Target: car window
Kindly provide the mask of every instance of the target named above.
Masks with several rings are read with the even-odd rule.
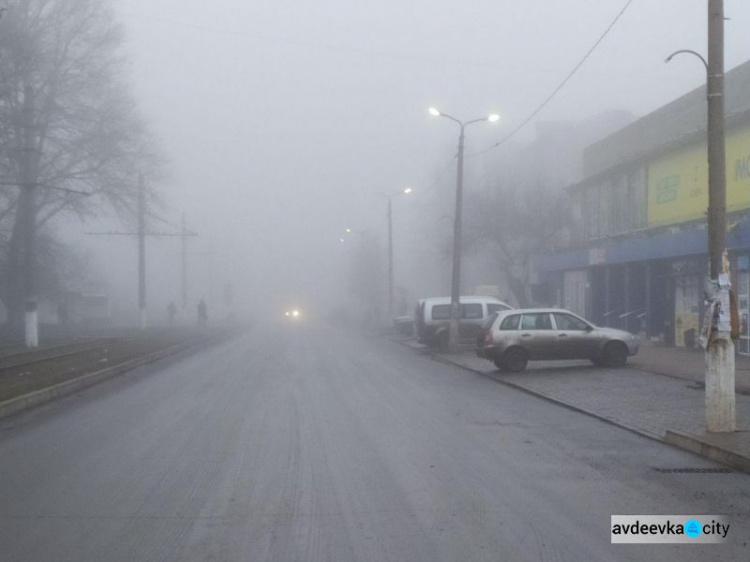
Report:
[[[487,306],[488,314],[492,314],[498,312],[502,310],[508,310],[511,308],[509,307],[501,304],[495,303],[488,303]]]
[[[445,304],[443,305],[434,305],[432,308],[432,320],[446,320],[450,319],[451,304]]]
[[[585,322],[578,318],[569,314],[559,313],[554,313],[555,322],[558,330],[585,331],[588,325]]]
[[[495,321],[497,317],[498,313],[496,312],[489,315],[489,316],[482,325],[482,330],[487,330],[491,328]]]
[[[519,322],[520,315],[510,315],[503,319],[499,328],[501,330],[517,330]]]
[[[466,319],[481,319],[483,316],[482,305],[478,303],[474,303],[470,304],[461,304],[461,318]]]
[[[521,329],[524,330],[551,330],[552,328],[551,319],[549,313],[534,313],[532,314],[524,314],[522,318]]]

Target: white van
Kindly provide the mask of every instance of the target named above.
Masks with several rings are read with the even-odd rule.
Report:
[[[451,307],[451,297],[436,297],[419,300],[415,312],[415,330],[419,342],[433,347],[447,349]],[[459,326],[459,339],[473,342],[485,322],[496,313],[502,310],[512,309],[511,306],[493,297],[481,296],[461,296],[459,300],[461,311]]]

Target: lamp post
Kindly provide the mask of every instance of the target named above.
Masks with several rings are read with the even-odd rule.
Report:
[[[387,198],[388,204],[387,214],[388,220],[388,272],[389,294],[389,320],[393,320],[394,296],[394,276],[393,253],[393,240],[392,217],[392,201],[394,197],[401,195],[407,195],[413,191],[411,187],[407,187],[402,190],[389,195],[381,192],[378,193]]]
[[[723,0],[708,0],[708,60],[693,50],[680,50],[667,57],[666,63],[679,53],[691,54],[699,58],[705,67],[707,76],[707,145],[709,176],[708,195],[708,245],[710,272],[707,288],[712,300],[725,303],[721,310],[716,334],[710,338],[706,345],[706,423],[708,432],[732,432],[736,430],[735,407],[735,375],[734,346],[728,325],[731,312],[728,283],[729,270],[726,258],[726,167],[724,117],[724,15]]]
[[[434,116],[447,118],[459,125],[460,129],[458,152],[455,211],[454,216],[454,234],[451,294],[451,304],[448,347],[448,351],[455,353],[458,349],[458,344],[460,309],[459,299],[460,295],[461,242],[462,224],[463,172],[465,128],[471,124],[481,122],[495,122],[499,119],[499,115],[493,114],[483,118],[463,122],[431,106],[429,113]]]

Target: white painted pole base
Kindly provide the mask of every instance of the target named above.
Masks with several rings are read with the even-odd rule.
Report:
[[[140,316],[139,325],[141,330],[146,330],[148,325],[147,318],[147,313],[146,309],[140,309]]]
[[[38,312],[34,310],[25,312],[25,341],[26,347],[37,348],[39,344],[38,327]]]
[[[706,378],[705,382],[706,400],[706,423],[708,432],[721,433],[734,432],[736,428],[735,409],[735,362],[734,345],[731,340],[717,340],[710,344],[706,353]]]

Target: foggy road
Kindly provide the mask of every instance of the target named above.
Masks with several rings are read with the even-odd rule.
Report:
[[[712,467],[712,463],[417,354],[392,342],[317,326],[281,326],[267,334],[256,331],[186,358],[135,372],[0,425],[0,560],[7,561],[136,561],[145,560],[288,561],[621,560],[746,560],[750,478],[740,474],[661,474],[655,467]],[[697,547],[660,545],[610,545],[610,514],[669,514],[715,513],[728,515],[737,532],[729,544]]]

